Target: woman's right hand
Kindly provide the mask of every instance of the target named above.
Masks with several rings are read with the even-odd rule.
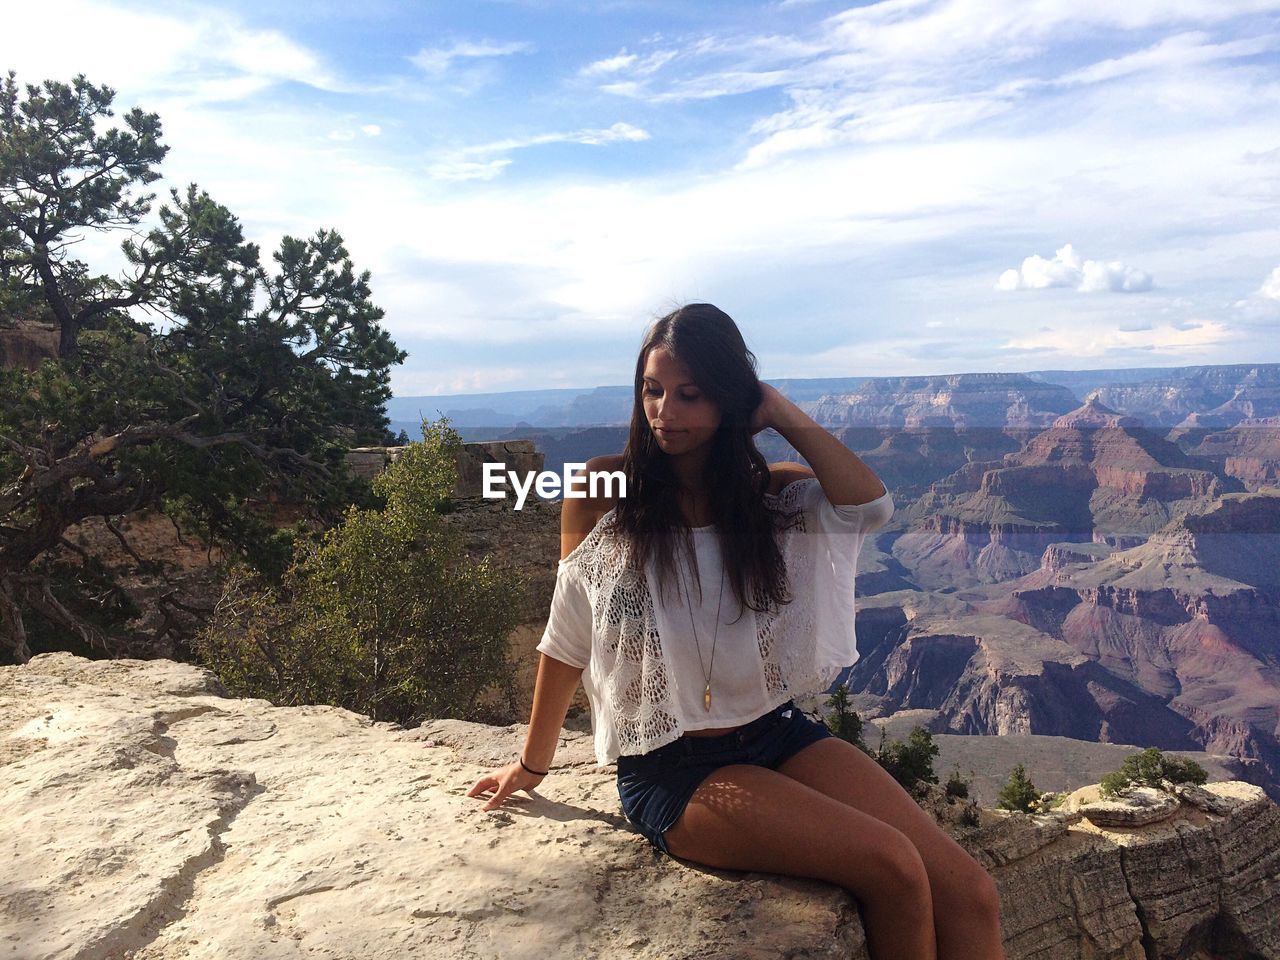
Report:
[[[480,797],[493,791],[493,795],[482,808],[487,811],[500,807],[509,795],[517,790],[530,790],[539,785],[545,776],[529,773],[518,761],[503,767],[481,778],[467,793],[467,797]]]

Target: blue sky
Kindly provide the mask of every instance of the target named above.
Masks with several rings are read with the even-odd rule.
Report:
[[[61,0],[56,7],[8,6],[0,62],[27,82],[82,73],[118,89],[117,104],[160,112],[171,151],[162,169],[170,186],[196,181],[240,217],[249,236],[271,250],[281,236],[337,227],[358,267],[368,269],[391,336],[410,358],[392,372],[397,396],[628,383],[645,323],[683,301],[708,299],[735,316],[767,377],[888,375],[1280,360],[1280,0],[887,0],[877,3],[486,0],[452,3],[259,2],[200,4]],[[119,237],[89,237],[81,249],[98,264],[112,263]]]

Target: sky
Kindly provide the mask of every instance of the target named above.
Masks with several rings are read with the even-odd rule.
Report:
[[[270,252],[283,236],[338,229],[358,269],[368,269],[385,328],[409,358],[390,373],[397,397],[629,383],[646,324],[686,301],[711,301],[735,318],[765,378],[899,375],[1280,361],[1280,0],[889,0],[873,1],[472,0],[416,3],[265,0],[200,4],[63,0],[51,7],[5,0],[0,65],[26,82],[85,76],[116,89],[118,114],[135,105],[159,114],[168,146],[160,189],[196,182],[239,217],[248,237]],[[118,265],[119,235],[90,235],[79,250],[96,268]]]

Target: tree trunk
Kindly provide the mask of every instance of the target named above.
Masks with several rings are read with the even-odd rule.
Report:
[[[12,663],[25,664],[30,660],[32,655],[26,641],[25,629],[20,611],[7,578],[0,578],[0,655],[6,655]]]

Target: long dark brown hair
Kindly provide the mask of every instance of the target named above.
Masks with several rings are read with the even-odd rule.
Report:
[[[661,592],[675,572],[675,542],[678,538],[696,572],[696,553],[678,501],[679,484],[668,455],[660,449],[649,425],[643,405],[644,370],[650,352],[660,345],[686,366],[700,391],[721,409],[721,418],[705,465],[704,481],[709,491],[713,525],[720,539],[726,577],[740,605],[760,612],[790,601],[784,559],[777,540],[778,525],[797,522],[794,514],[786,515],[763,500],[771,480],[767,462],[757,449],[750,430],[751,417],[763,398],[755,356],[747,347],[733,319],[711,304],[692,302],[656,320],[645,333],[635,369],[633,412],[622,467],[626,477],[626,495],[618,500],[615,512],[617,529],[630,546],[630,566],[643,571],[648,557],[655,556]]]

